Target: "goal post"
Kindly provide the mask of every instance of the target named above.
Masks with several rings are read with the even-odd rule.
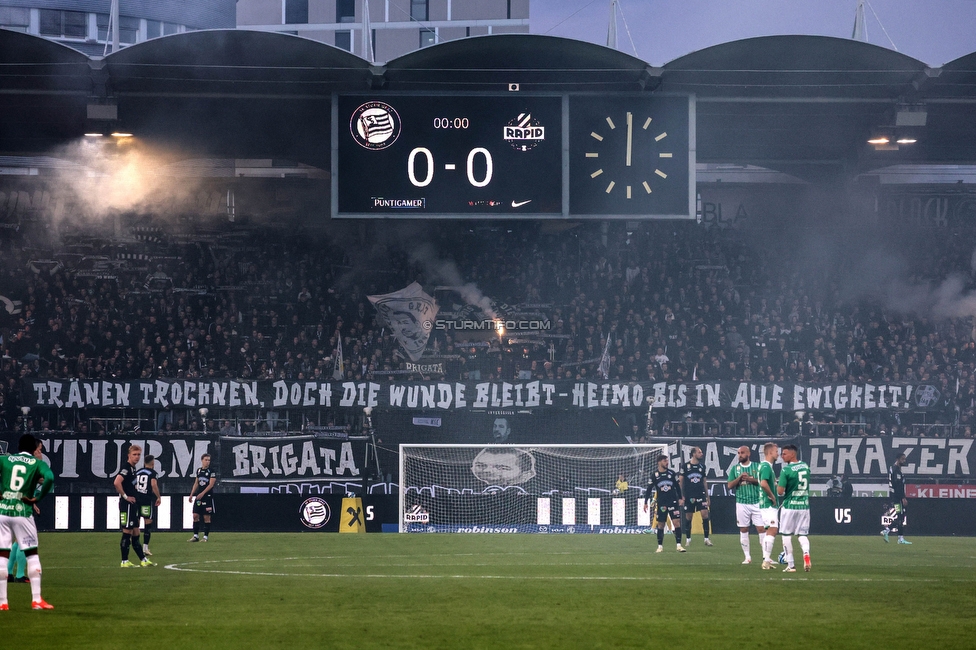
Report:
[[[667,444],[547,444],[543,445],[425,444],[400,444],[399,449],[399,532],[512,533],[641,533],[651,526],[652,512],[644,512],[643,491],[660,455],[668,455]],[[629,485],[622,490],[617,486],[620,478]]]

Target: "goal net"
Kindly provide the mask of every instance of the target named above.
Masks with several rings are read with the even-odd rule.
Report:
[[[652,513],[644,512],[643,490],[659,456],[668,452],[666,444],[612,445],[485,445],[401,444],[399,452],[399,520],[401,532],[473,532],[496,533],[535,532],[543,533],[640,532],[650,526]],[[627,486],[617,485],[621,477]]]

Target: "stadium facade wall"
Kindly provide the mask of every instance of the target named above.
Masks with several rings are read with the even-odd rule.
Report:
[[[236,0],[127,0],[121,6],[120,15],[180,24],[197,29],[232,28],[236,27]],[[53,9],[108,14],[111,6],[111,0],[16,0],[3,4],[36,9]]]
[[[214,530],[234,532],[339,532],[344,525],[351,532],[361,526],[364,532],[382,532],[385,523],[388,531],[396,523],[398,502],[395,497],[376,497],[352,498],[341,495],[314,496],[290,494],[222,494],[215,497]],[[35,517],[39,530],[50,532],[102,532],[119,530],[118,497],[101,494],[84,495],[51,495],[44,500],[40,515]],[[153,529],[162,532],[192,530],[191,505],[183,492],[164,496]]]
[[[262,494],[220,494],[216,499],[215,531],[246,532],[339,532],[343,526],[351,530],[361,524],[365,533],[396,531],[398,519],[398,501],[396,496],[365,496],[360,499],[337,495]],[[103,494],[51,495],[42,502],[41,514],[37,516],[38,528],[43,531],[81,532],[118,530],[117,498]],[[811,535],[877,535],[890,502],[882,498],[815,498],[811,498]],[[924,499],[911,502],[909,508],[909,534],[915,536],[976,536],[976,499]],[[163,531],[181,531],[191,529],[190,507],[183,493],[165,496],[165,511],[158,516],[156,529]],[[714,534],[736,533],[734,497],[714,497],[712,501],[711,520]],[[609,519],[600,527],[579,525],[571,527],[573,533],[636,533],[647,528],[638,528],[633,520],[622,526],[611,526]],[[431,528],[440,532],[477,532],[486,527],[476,521],[469,525],[439,526]],[[539,527],[529,524],[491,525],[492,530],[520,532]],[[549,532],[571,532],[564,527],[553,526]]]

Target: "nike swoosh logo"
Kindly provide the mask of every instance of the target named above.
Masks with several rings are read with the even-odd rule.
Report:
[[[531,202],[531,200],[521,201],[523,202],[517,202],[513,200],[511,204],[512,209],[513,208],[517,208],[527,204]]]

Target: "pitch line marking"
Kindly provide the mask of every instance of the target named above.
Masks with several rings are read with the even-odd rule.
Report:
[[[655,581],[688,582],[700,579],[725,582],[740,582],[744,579],[765,580],[829,582],[923,582],[927,583],[944,582],[969,583],[974,579],[950,578],[829,578],[820,578],[808,576],[790,576],[762,575],[729,577],[717,576],[684,577],[662,576],[554,576],[438,574],[412,573],[408,574],[354,573],[297,573],[261,571],[226,570],[199,568],[193,566],[255,561],[279,562],[303,559],[351,559],[351,556],[325,556],[319,557],[234,559],[176,563],[164,565],[164,569],[181,572],[276,577],[309,578],[335,578],[422,579],[457,579],[567,581],[626,581],[630,582]]]

